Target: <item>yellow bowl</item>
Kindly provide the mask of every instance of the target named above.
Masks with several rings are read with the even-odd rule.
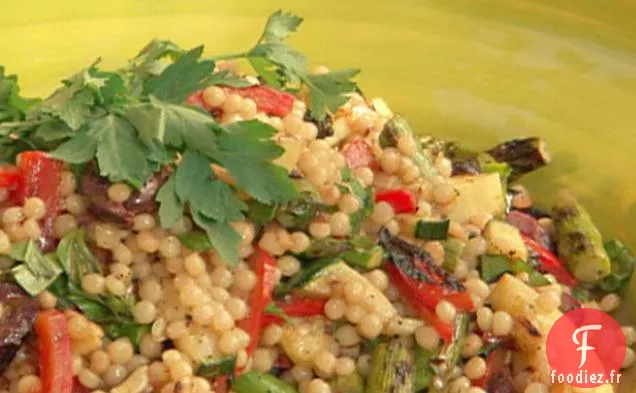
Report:
[[[632,179],[636,166],[636,22],[636,2],[629,0],[600,1],[592,0],[324,0],[320,2],[285,0],[270,1],[210,0],[111,0],[100,2],[80,0],[15,0],[0,13],[0,63],[19,75],[26,94],[44,95],[57,85],[59,80],[101,56],[106,66],[120,65],[151,38],[168,38],[186,47],[205,43],[208,53],[223,53],[250,47],[268,14],[279,8],[288,9],[307,18],[292,43],[308,54],[312,62],[336,68],[353,66],[362,68],[361,85],[367,95],[385,97],[393,109],[406,115],[420,132],[461,140],[475,147],[484,147],[498,140],[525,135],[539,135],[548,139],[555,163],[524,180],[542,203],[548,206],[558,188],[567,187],[580,197],[607,236],[618,235],[636,248],[636,224],[636,182]]]

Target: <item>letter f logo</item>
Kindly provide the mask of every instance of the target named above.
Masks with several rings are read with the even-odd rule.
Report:
[[[586,325],[582,326],[574,331],[572,335],[572,339],[575,344],[580,345],[577,349],[577,351],[581,351],[581,361],[578,367],[579,369],[582,368],[586,361],[587,357],[587,351],[591,350],[595,350],[595,347],[586,345],[588,344],[588,331],[593,330],[601,330],[602,326],[599,324],[594,325]],[[578,334],[582,332],[582,339],[580,343],[577,337]]]

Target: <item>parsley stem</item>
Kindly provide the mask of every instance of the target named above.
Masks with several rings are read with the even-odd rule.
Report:
[[[211,59],[215,61],[222,60],[230,60],[247,57],[248,56],[248,52],[243,52],[239,53],[229,54],[212,57]]]

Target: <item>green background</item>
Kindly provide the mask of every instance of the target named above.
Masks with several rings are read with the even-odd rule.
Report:
[[[467,1],[409,0],[392,1],[362,0],[289,1],[113,0],[99,2],[80,0],[29,0],[17,2],[7,2],[0,15],[0,62],[19,75],[25,91],[34,96],[48,93],[63,77],[101,57],[106,65],[118,65],[136,53],[144,43],[155,37],[168,38],[186,47],[205,43],[208,53],[221,53],[247,48],[254,41],[267,15],[277,8],[289,9],[307,18],[293,43],[309,55],[312,61],[335,68],[353,66],[362,68],[361,85],[367,95],[385,97],[395,111],[406,114],[419,131],[468,141],[474,147],[485,147],[501,139],[526,135],[543,135],[553,151],[554,165],[529,177],[526,183],[540,195],[540,203],[549,204],[558,188],[568,187],[589,207],[605,233],[617,233],[636,247],[636,226],[630,225],[636,216],[636,187],[632,174],[636,167],[634,150],[636,114],[636,5],[635,1]]]
[[[300,33],[291,40],[317,64],[328,64],[331,68],[362,67],[361,86],[368,96],[383,96],[395,111],[406,115],[420,132],[464,140],[474,147],[485,147],[505,138],[539,134],[547,139],[553,153],[554,164],[524,180],[547,206],[560,188],[567,187],[588,206],[605,235],[617,234],[636,248],[636,181],[636,150],[636,2],[623,0],[535,0],[531,1],[457,0],[331,0],[313,1],[109,0],[101,2],[81,0],[3,0],[0,15],[0,61],[10,73],[19,74],[25,93],[39,96],[51,92],[60,79],[101,57],[107,66],[117,66],[133,55],[151,38],[168,38],[184,46],[206,45],[207,52],[216,54],[247,49],[256,38],[268,14],[281,7],[307,17]]]

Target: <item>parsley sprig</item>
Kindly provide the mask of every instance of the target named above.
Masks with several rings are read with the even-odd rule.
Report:
[[[254,70],[266,83],[278,88],[296,92],[305,87],[309,93],[311,114],[317,120],[321,120],[326,117],[329,112],[333,113],[348,100],[346,94],[356,91],[357,86],[351,79],[359,73],[359,69],[349,69],[323,74],[311,74],[308,70],[306,57],[295,49],[287,45],[285,41],[303,22],[302,18],[293,14],[283,12],[279,10],[270,16],[260,37],[255,46],[245,52],[215,57],[219,60],[239,59],[243,58],[247,59]]]

